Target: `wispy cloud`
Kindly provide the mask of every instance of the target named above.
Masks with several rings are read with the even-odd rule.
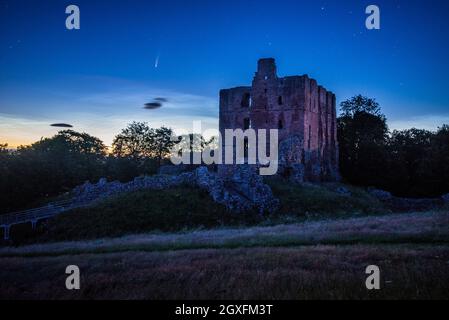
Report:
[[[133,83],[116,79],[86,79],[84,86],[77,86],[76,90],[69,91],[70,86],[55,88],[49,100],[48,95],[27,97],[34,100],[32,106],[37,106],[39,110],[30,110],[33,112],[18,112],[14,110],[29,110],[30,100],[21,100],[18,92],[4,101],[7,105],[0,110],[0,142],[7,142],[14,146],[21,144],[28,144],[43,137],[50,136],[57,132],[57,128],[50,127],[51,123],[63,122],[72,124],[77,131],[83,131],[96,136],[103,140],[107,145],[111,144],[115,135],[131,121],[141,121],[148,122],[151,127],[167,126],[176,130],[186,130],[191,131],[193,121],[202,121],[203,128],[218,128],[218,98],[204,96],[164,89],[160,89],[139,83]],[[144,104],[161,97],[165,98],[161,108],[150,110],[144,108]],[[8,102],[14,100],[14,105]]]
[[[128,90],[97,93],[84,96],[77,99],[77,103],[84,105],[91,106],[94,110],[117,114],[140,114],[145,103],[152,101],[155,97],[163,97],[167,99],[162,108],[156,111],[150,111],[159,116],[168,116],[175,115],[209,117],[218,117],[218,98],[214,98],[166,90],[150,89],[146,89],[138,92]],[[145,113],[150,113],[147,109]]]
[[[42,137],[46,136],[50,136],[58,131],[58,128],[53,128],[49,126],[50,123],[44,119],[30,119],[8,115],[0,114],[0,143],[7,143],[11,147],[16,147],[20,145],[26,145],[38,140]]]
[[[413,128],[424,129],[434,131],[436,130],[444,124],[449,124],[449,115],[443,115],[431,115],[415,116],[401,119],[391,120],[389,122],[389,126],[391,130],[401,130]]]

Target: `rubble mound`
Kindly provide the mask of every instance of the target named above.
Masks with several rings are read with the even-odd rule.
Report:
[[[182,186],[197,187],[207,191],[215,202],[225,205],[231,211],[235,213],[240,213],[255,210],[260,213],[266,212],[271,213],[278,209],[279,202],[273,195],[269,186],[264,183],[262,177],[258,175],[254,168],[245,165],[241,165],[233,173],[232,177],[223,178],[203,166],[196,169],[195,171],[182,173],[178,175],[167,175],[145,176],[138,177],[131,181],[126,183],[122,183],[117,181],[109,182],[103,178],[94,184],[89,182],[75,188],[72,192],[74,205],[81,204],[91,203],[95,201],[127,192],[131,192],[141,190],[162,190]]]

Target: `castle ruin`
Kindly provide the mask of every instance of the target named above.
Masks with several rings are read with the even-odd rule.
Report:
[[[278,174],[298,182],[309,181],[313,182],[328,181],[335,181],[339,179],[338,164],[338,146],[336,128],[336,98],[334,94],[317,84],[316,80],[310,78],[306,75],[296,76],[278,77],[274,58],[267,58],[258,60],[258,67],[251,86],[238,87],[220,90],[219,130],[223,137],[225,129],[279,129],[279,167]]]

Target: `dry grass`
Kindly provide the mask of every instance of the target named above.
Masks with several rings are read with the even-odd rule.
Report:
[[[398,214],[382,216],[372,216],[335,220],[328,220],[314,221],[295,224],[260,227],[216,229],[181,233],[155,233],[135,235],[116,238],[42,244],[37,244],[19,247],[8,247],[0,248],[0,256],[35,256],[92,253],[101,253],[131,251],[151,251],[210,248],[228,248],[268,246],[275,247],[322,244],[399,243],[425,243],[429,244],[442,243],[449,243],[449,212],[429,212],[425,213]]]
[[[432,299],[449,297],[449,247],[445,246],[403,245],[385,246],[353,245],[349,246],[315,246],[288,248],[264,248],[210,249],[158,252],[134,252],[103,254],[87,254],[71,256],[28,258],[20,257],[0,259],[0,299],[7,299]],[[365,267],[372,263],[381,267],[381,291],[368,291],[365,287]],[[70,264],[79,265],[81,272],[81,291],[69,291],[65,289],[65,267]]]
[[[244,228],[205,230],[192,232],[165,234],[145,234],[109,239],[42,244],[19,247],[7,247],[0,249],[0,299],[447,299],[449,295],[449,212],[430,212],[306,222],[299,224]],[[65,289],[65,267],[73,263],[81,268],[81,291],[69,291]],[[373,292],[365,288],[365,267],[373,263],[381,268],[381,290]]]

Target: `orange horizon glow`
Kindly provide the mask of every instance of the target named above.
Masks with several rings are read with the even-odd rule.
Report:
[[[30,140],[28,141],[16,139],[5,139],[2,137],[0,137],[0,144],[7,144],[7,148],[10,149],[17,149],[18,147],[25,146],[29,146],[37,140],[33,141]],[[38,139],[37,141],[39,141]]]

